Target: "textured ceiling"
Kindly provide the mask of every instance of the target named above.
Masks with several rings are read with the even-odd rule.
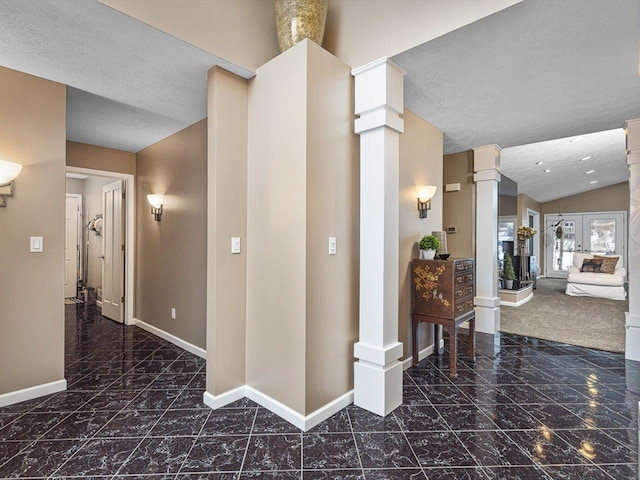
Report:
[[[497,144],[505,148],[623,127],[626,120],[640,117],[640,79],[638,75],[638,62],[640,31],[640,2],[636,0],[527,0],[397,56],[392,59],[408,72],[405,81],[405,106],[445,132],[445,153],[453,153],[489,144]],[[571,169],[555,169],[554,177],[560,184],[548,182],[548,178],[528,179],[537,171],[526,168],[527,175],[518,174],[527,161],[505,150],[502,162],[504,173],[520,183],[519,190],[540,201],[567,195],[568,189],[555,189],[559,185],[572,186],[572,192],[585,191],[582,180],[570,175]],[[605,153],[602,147],[598,148],[600,159],[617,157],[618,166],[624,166],[624,152],[618,142],[609,145],[617,151]],[[596,186],[625,181],[628,177],[625,168],[616,168]],[[549,149],[560,143],[544,146],[548,159],[563,158],[564,150],[555,153]],[[530,158],[540,154],[540,146],[531,146]],[[537,185],[534,194],[526,190],[525,185]],[[516,152],[527,152],[524,147]]]
[[[1,0],[0,5],[0,62],[3,66],[68,85],[68,139],[135,152],[207,116],[207,70],[218,64],[246,78],[253,74],[93,0]]]
[[[614,184],[627,180],[628,176],[625,159],[625,135],[623,129],[616,129],[580,136],[554,140],[503,149],[501,155],[502,173],[518,183],[518,192],[523,192],[540,202],[545,202]]]

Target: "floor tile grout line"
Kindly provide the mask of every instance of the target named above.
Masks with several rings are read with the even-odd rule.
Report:
[[[106,425],[118,415],[124,411],[126,407],[133,401],[133,398],[128,402],[110,418],[91,436],[86,439],[74,453],[54,470],[51,476],[53,477],[58,472],[70,461],[76,456],[78,452],[82,450],[90,441],[94,440],[99,433],[103,430]],[[109,386],[113,385],[117,380],[113,380],[115,381],[111,383],[97,394],[107,391]],[[136,446],[132,451],[130,455],[135,451],[144,439],[144,437]],[[161,347],[153,351],[155,352],[158,351]],[[113,477],[118,473],[117,472],[111,476]],[[116,470],[119,471],[122,465]],[[138,397],[136,395],[134,398]],[[127,457],[126,462],[129,457]]]
[[[363,467],[362,460],[359,447],[358,448],[358,443],[355,434],[355,429],[353,428],[353,424],[350,412],[348,407],[345,410],[349,424],[349,426],[352,436],[354,442],[355,450],[356,448],[356,453],[362,474],[365,479],[366,480],[366,475]]]
[[[238,477],[240,477],[241,473],[244,469],[244,466],[249,447],[253,433],[253,429],[254,429],[257,416],[259,409],[260,408],[255,408],[254,415],[248,437],[247,442],[240,467]]]
[[[403,437],[409,446],[414,456],[415,461],[425,477],[427,477],[427,475],[422,463],[418,457],[412,444],[407,437],[407,436],[404,430],[401,425],[401,429]],[[392,414],[397,423],[400,425],[400,423],[397,418],[394,411]]]

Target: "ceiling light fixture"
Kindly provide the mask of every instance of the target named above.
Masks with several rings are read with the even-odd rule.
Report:
[[[540,161],[536,162],[536,165],[540,165],[543,164],[543,161]]]
[[[594,180],[589,183],[591,184],[595,184],[599,182],[596,180]]]
[[[548,173],[552,170],[548,168],[543,171],[546,173]]]
[[[585,156],[587,157],[583,157],[578,160],[580,161],[584,161],[588,160],[592,158],[592,156]]]
[[[595,170],[590,170],[585,173],[588,175],[596,172],[595,171]]]

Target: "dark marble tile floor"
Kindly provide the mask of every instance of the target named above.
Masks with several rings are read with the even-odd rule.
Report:
[[[640,363],[626,362],[621,355],[506,334],[478,337],[476,363],[460,359],[458,379],[448,379],[448,355],[432,355],[404,373],[404,404],[384,419],[351,405],[305,434],[247,398],[214,412],[203,404],[205,361],[138,328],[119,325],[80,305],[66,306],[66,365],[67,391],[0,409],[0,478],[105,479],[109,478],[170,480],[319,479],[526,480],[638,480],[638,394],[627,391],[626,378],[640,377]],[[460,339],[460,351],[466,351],[464,333]]]

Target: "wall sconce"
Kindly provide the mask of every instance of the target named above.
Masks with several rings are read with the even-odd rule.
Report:
[[[164,195],[152,194],[147,195],[147,199],[152,208],[151,207],[151,212],[154,216],[154,221],[160,221],[163,211]]]
[[[14,180],[20,173],[22,169],[22,165],[12,162],[4,161],[0,161],[0,187],[9,187],[9,193],[0,193],[0,207],[6,207],[6,201],[7,197],[14,197]]]
[[[431,200],[437,190],[437,186],[416,186],[418,201],[419,218],[427,218],[427,212],[431,207]]]

